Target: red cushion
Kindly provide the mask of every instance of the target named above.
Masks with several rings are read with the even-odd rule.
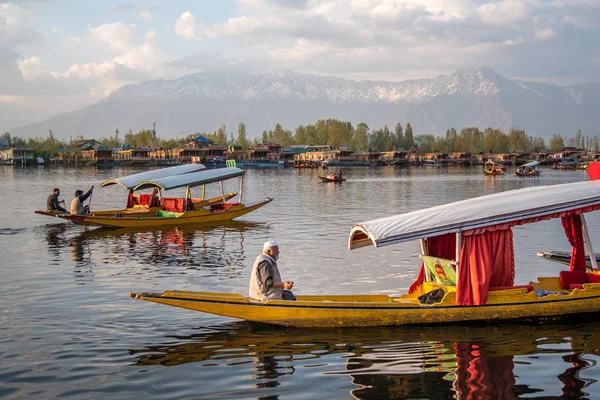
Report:
[[[587,282],[592,283],[600,283],[600,273],[588,273],[586,274],[587,278]]]
[[[560,271],[559,276],[560,284],[563,289],[570,289],[572,284],[580,284],[587,283],[587,277],[585,271]]]
[[[582,289],[583,291],[584,287],[583,289],[583,284],[571,284],[569,288],[572,289]]]
[[[533,291],[533,286],[529,285],[520,285],[518,286],[507,286],[491,287],[490,286],[489,291],[495,291],[508,290],[522,288],[527,288],[526,293]]]
[[[162,210],[176,212],[184,212],[185,210],[186,200],[188,199],[182,198],[162,198],[161,202],[161,206]]]

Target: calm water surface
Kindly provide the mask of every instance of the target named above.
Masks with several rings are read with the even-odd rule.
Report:
[[[278,240],[281,252],[279,265],[284,279],[295,281],[295,294],[402,294],[413,281],[419,268],[419,243],[347,251],[347,238],[353,223],[500,191],[535,185],[571,182],[585,179],[584,173],[544,170],[540,178],[484,177],[481,168],[349,168],[343,171],[348,181],[342,184],[320,184],[314,170],[275,169],[246,171],[244,201],[275,197],[273,203],[236,221],[221,226],[174,228],[141,231],[85,229],[31,212],[44,207],[47,197],[57,185],[68,204],[75,189],[97,186],[92,198],[92,209],[118,208],[125,204],[126,191],[118,187],[98,188],[102,181],[142,171],[137,169],[0,168],[0,184],[4,208],[0,215],[0,308],[0,396],[7,399],[27,398],[162,399],[193,398],[237,399],[454,398],[558,398],[565,399],[600,398],[598,357],[600,350],[600,322],[588,321],[548,325],[504,324],[473,326],[306,330],[269,327],[128,299],[128,291],[196,290],[246,293],[251,265],[265,240]],[[513,229],[517,267],[516,285],[526,283],[538,276],[557,274],[563,266],[535,257],[538,250],[569,250],[559,219]],[[597,212],[587,217],[595,248],[600,249],[600,218]],[[225,190],[238,190],[233,181]]]

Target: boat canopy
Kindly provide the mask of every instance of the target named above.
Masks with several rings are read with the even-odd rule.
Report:
[[[135,190],[158,187],[163,190],[169,190],[188,186],[193,187],[226,180],[244,175],[244,171],[242,169],[234,167],[227,167],[218,169],[195,172],[181,175],[171,176],[150,180],[143,181],[133,188]]]
[[[433,207],[356,224],[351,229],[348,246],[350,250],[371,245],[378,247],[455,232],[475,229],[536,218],[552,218],[554,214],[582,209],[586,212],[595,209],[600,209],[600,180],[589,181],[556,185],[532,187],[502,192]]]
[[[539,161],[533,161],[522,165],[521,167],[529,167],[533,168],[541,164]]]
[[[166,168],[158,169],[130,175],[123,177],[106,181],[101,184],[102,187],[118,184],[129,190],[134,188],[141,183],[145,181],[153,180],[170,176],[181,175],[205,170],[207,168],[202,164],[186,164],[184,165],[174,166]]]

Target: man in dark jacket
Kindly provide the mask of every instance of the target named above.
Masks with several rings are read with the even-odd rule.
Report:
[[[59,202],[58,198],[60,194],[60,190],[59,188],[55,188],[52,194],[48,197],[47,202],[47,210],[50,211],[57,211],[66,212],[68,211],[64,208],[60,206],[60,202],[64,204],[64,200],[60,201]]]

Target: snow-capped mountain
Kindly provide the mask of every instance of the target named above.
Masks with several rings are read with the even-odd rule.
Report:
[[[557,132],[570,138],[580,129],[587,135],[597,135],[599,125],[600,83],[565,86],[508,79],[487,67],[459,71],[433,78],[396,82],[374,81],[355,81],[338,78],[289,72],[270,74],[251,74],[228,70],[194,73],[175,80],[159,80],[124,86],[101,101],[81,110],[54,117],[40,123],[12,130],[14,134],[26,136],[41,136],[51,128],[58,136],[81,135],[88,137],[110,136],[117,127],[121,132],[149,128],[154,121],[162,138],[202,131],[211,131],[224,124],[235,133],[240,122],[244,122],[251,137],[280,123],[284,128],[293,130],[300,124],[310,124],[321,118],[337,118],[355,123],[365,122],[372,128],[411,123],[416,134],[425,133],[442,134],[449,128],[461,129],[469,126],[501,128],[507,130],[514,126],[523,129],[530,135],[548,138]]]

